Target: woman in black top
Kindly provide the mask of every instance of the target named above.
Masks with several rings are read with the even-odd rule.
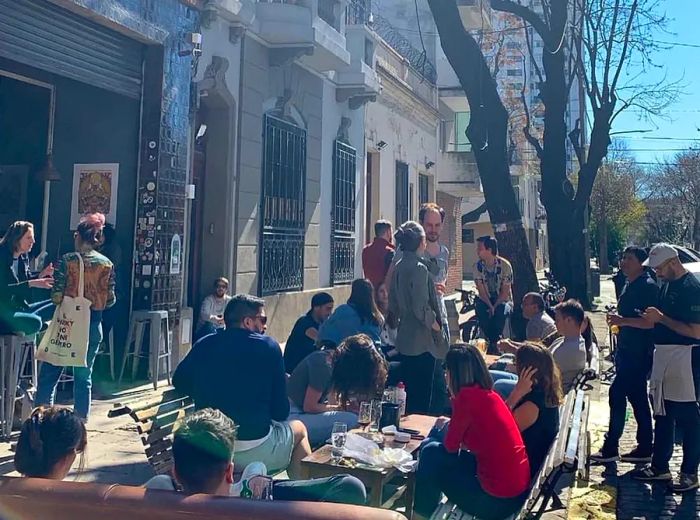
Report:
[[[31,304],[31,288],[50,289],[53,285],[53,265],[49,264],[38,276],[32,275],[29,266],[28,254],[34,246],[34,227],[30,222],[18,221],[10,226],[0,241],[0,333],[20,333],[26,335],[32,335],[41,330],[43,319],[50,319],[53,312],[53,303],[49,300]]]
[[[559,406],[563,399],[563,394],[560,373],[549,350],[536,343],[527,342],[517,351],[515,362],[519,377],[517,385],[506,401],[514,416],[522,435],[530,464],[531,476],[536,475],[543,463],[549,449],[557,434],[559,425]]]

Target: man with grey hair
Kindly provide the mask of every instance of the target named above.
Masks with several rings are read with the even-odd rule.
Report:
[[[198,409],[209,407],[221,410],[238,424],[238,439],[235,450],[237,459],[243,466],[256,461],[262,461],[271,472],[287,469],[292,479],[301,475],[301,460],[311,453],[306,427],[299,421],[287,421],[290,410],[286,389],[286,378],[281,348],[275,340],[265,334],[267,321],[263,299],[241,293],[232,298],[224,311],[225,331],[206,336],[197,342],[175,371],[173,383],[177,390],[192,397]]]
[[[526,330],[526,341],[542,342],[547,337],[556,331],[556,326],[554,321],[547,313],[545,309],[545,301],[541,294],[535,292],[531,292],[524,295],[521,306],[524,318],[528,320]],[[498,345],[500,352],[515,352],[522,344],[509,339],[499,340]]]

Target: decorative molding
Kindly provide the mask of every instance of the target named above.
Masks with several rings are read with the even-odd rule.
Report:
[[[292,62],[297,59],[303,56],[311,56],[314,52],[314,47],[310,45],[311,46],[274,48],[269,49],[269,64],[273,67],[280,67]]]
[[[349,134],[348,130],[352,124],[352,120],[347,117],[341,117],[341,119],[337,133],[336,139],[347,144],[350,144]]]

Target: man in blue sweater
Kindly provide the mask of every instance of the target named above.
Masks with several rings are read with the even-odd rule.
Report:
[[[286,379],[281,348],[273,338],[265,335],[267,319],[264,308],[264,300],[245,294],[240,294],[233,297],[226,307],[224,315],[226,330],[202,338],[180,364],[174,373],[173,384],[178,391],[193,398],[198,409],[209,408],[218,409],[231,418],[238,426],[235,454],[237,464],[244,467],[253,462],[263,462],[271,473],[287,469],[291,478],[299,478],[301,474],[301,460],[311,453],[306,427],[299,421],[287,421],[290,409],[286,388]]]

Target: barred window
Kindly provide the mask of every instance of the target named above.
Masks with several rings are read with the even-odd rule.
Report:
[[[334,143],[333,164],[333,199],[331,249],[331,273],[333,285],[353,282],[354,277],[356,234],[356,200],[355,196],[356,186],[356,149],[336,139]]]

